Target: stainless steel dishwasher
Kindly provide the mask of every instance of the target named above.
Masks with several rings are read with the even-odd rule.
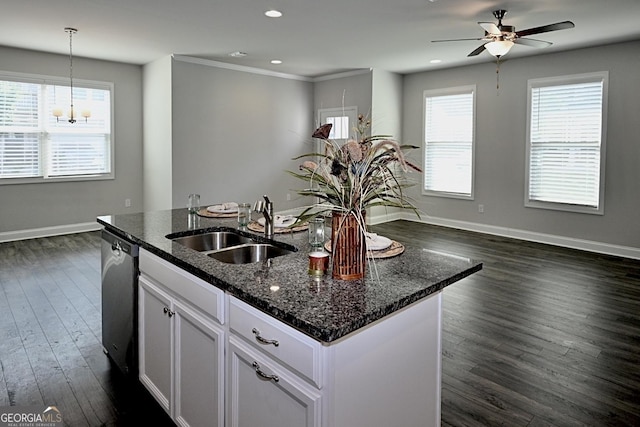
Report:
[[[102,294],[102,340],[104,353],[126,374],[137,376],[137,342],[136,338],[137,318],[138,251],[138,246],[103,229],[102,234],[101,256]]]

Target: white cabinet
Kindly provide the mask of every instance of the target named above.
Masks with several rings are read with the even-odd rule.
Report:
[[[179,426],[254,427],[382,427],[392,426],[415,427],[438,426],[440,422],[441,303],[443,294],[437,292],[333,342],[324,344],[249,305],[148,252],[140,249],[139,310],[139,364],[140,380]]]
[[[228,316],[227,379],[227,427],[280,427],[285,426],[308,427],[321,427],[322,394],[321,389],[322,347],[320,343],[233,297],[229,297]]]
[[[233,297],[229,297],[228,320],[230,334],[243,338],[248,343],[308,381],[318,388],[322,388],[322,371],[323,365],[322,361],[323,347],[319,341],[315,340],[266,314]]]
[[[139,377],[141,381],[167,413],[171,412],[170,403],[172,392],[173,365],[172,360],[173,336],[170,319],[167,314],[166,309],[172,305],[171,297],[149,282],[142,274],[139,278],[139,291],[138,296],[139,308],[138,333],[139,349]]]
[[[395,426],[412,427],[439,426],[440,417],[441,293],[436,293],[421,300],[334,342],[325,345],[233,297],[229,297],[228,322],[228,352],[227,427],[297,426],[348,427],[380,427]]]
[[[224,295],[221,291],[180,270],[174,270],[174,266],[150,254],[141,252],[139,287],[139,379],[179,426],[224,426],[224,332],[216,317],[222,315]],[[184,296],[196,296],[196,299],[188,299]]]
[[[228,360],[227,427],[281,427],[285,426],[306,427],[321,427],[321,393],[303,381],[298,376],[281,366],[265,354],[258,351],[232,335],[228,341]]]

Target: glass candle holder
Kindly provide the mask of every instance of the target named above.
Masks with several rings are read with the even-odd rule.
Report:
[[[322,248],[324,244],[325,240],[325,220],[323,216],[318,216],[309,221],[309,244],[314,248]]]
[[[238,206],[238,217],[237,215],[238,226],[243,228],[247,226],[251,219],[251,205],[248,203],[240,203]]]
[[[189,194],[187,204],[188,212],[193,214],[197,213],[200,207],[200,195],[198,194]]]

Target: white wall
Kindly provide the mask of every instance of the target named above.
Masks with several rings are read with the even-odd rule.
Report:
[[[382,135],[390,135],[396,140],[400,142],[404,142],[402,136],[402,101],[403,75],[382,70],[374,69],[372,73],[372,110],[371,114],[372,124],[371,134]]]
[[[286,174],[284,170],[296,170],[299,164],[291,158],[307,152],[306,142],[313,131],[313,84],[308,81],[234,70],[173,59],[173,87],[172,102],[173,119],[172,136],[172,191],[174,208],[185,207],[188,193],[199,193],[203,205],[231,201],[252,203],[266,193],[274,204],[276,212],[303,205],[309,201],[298,198],[293,189],[302,188],[302,182]],[[287,200],[288,193],[292,200]]]
[[[336,108],[356,106],[359,114],[370,115],[372,106],[372,70],[363,70],[358,72],[338,74],[326,77],[315,82],[313,86],[313,102],[315,114],[315,119],[313,129],[308,133],[309,139],[311,134],[319,125],[317,117],[317,110],[325,108]]]
[[[403,102],[402,104],[403,88],[403,76],[398,74],[382,70],[374,69],[372,75],[372,109],[371,116],[372,124],[371,135],[389,135],[401,144],[408,142],[403,139],[402,132]],[[385,222],[388,216],[404,212],[407,215],[414,215],[409,211],[405,211],[401,209],[383,207],[373,207],[368,214],[370,223]],[[413,173],[407,176],[419,184],[421,178],[421,174]],[[416,149],[409,153],[410,157],[419,154]]]
[[[476,156],[475,201],[470,201],[422,196],[418,186],[412,193],[423,210],[433,217],[500,228],[504,230],[512,229],[640,249],[640,194],[638,188],[640,181],[640,119],[640,41],[541,55],[519,59],[506,59],[500,66],[500,91],[496,91],[495,62],[465,67],[406,75],[404,81],[404,113],[403,130],[404,140],[410,142],[422,142],[423,90],[474,84],[477,84]],[[527,80],[537,78],[592,72],[609,70],[609,79],[605,206],[603,216],[529,208],[524,208]],[[484,213],[478,213],[478,204],[484,204]]]
[[[184,206],[187,193],[195,191],[203,195],[203,204],[238,199],[253,201],[267,192],[280,210],[307,204],[310,200],[296,198],[294,190],[302,186],[283,172],[298,167],[293,156],[309,151],[310,135],[316,125],[316,109],[356,105],[361,113],[373,113],[374,132],[392,133],[403,142],[422,145],[423,90],[472,84],[477,84],[477,110],[476,199],[471,201],[421,196],[418,185],[410,193],[432,220],[453,224],[469,224],[478,229],[516,230],[634,248],[640,248],[639,193],[640,165],[640,72],[640,41],[504,61],[501,66],[500,91],[496,92],[495,63],[405,75],[403,79],[401,103],[394,94],[398,89],[398,76],[377,69],[309,82],[173,61],[169,56],[144,67],[137,66],[78,58],[74,70],[79,79],[114,81],[116,177],[113,181],[8,185],[0,186],[0,236],[29,229],[91,223],[100,215]],[[576,214],[524,207],[526,91],[527,79],[609,70],[609,114],[607,142],[605,216]],[[42,74],[65,77],[68,72],[67,56],[0,47],[0,70]],[[132,208],[124,208],[124,198],[132,199]],[[143,159],[143,87],[145,105]],[[478,204],[484,204],[485,213],[478,213]],[[294,200],[285,200],[288,192]]]
[[[172,61],[171,56],[166,56],[144,66],[143,71],[144,126],[143,163],[144,205],[146,211],[168,209],[172,208],[172,160],[171,156],[173,115],[171,110],[172,88]]]
[[[113,99],[114,107],[115,179],[100,181],[0,185],[0,240],[11,240],[10,234],[14,232],[49,227],[91,223],[97,226],[96,217],[103,214],[141,211],[143,207],[142,190],[142,74],[140,66],[74,57],[74,77],[80,79],[113,82],[115,90]],[[69,77],[68,56],[16,49],[0,46],[0,70],[63,77]],[[132,207],[125,208],[126,198],[131,199]]]

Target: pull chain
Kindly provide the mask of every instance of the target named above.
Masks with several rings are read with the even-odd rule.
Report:
[[[500,60],[500,56],[497,56],[497,60],[496,77],[496,87],[497,95],[499,95],[499,78]]]

